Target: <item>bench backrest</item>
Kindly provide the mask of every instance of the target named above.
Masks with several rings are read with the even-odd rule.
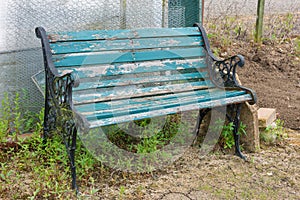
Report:
[[[161,95],[167,93],[180,93],[181,91],[206,89],[209,87],[215,87],[210,82],[207,68],[206,57],[202,36],[196,27],[191,27],[187,28],[155,28],[131,30],[106,30],[52,33],[48,34],[49,41],[52,53],[52,59],[55,66],[61,74],[66,70],[71,70],[78,75],[80,79],[80,87],[74,88],[73,97],[74,104],[82,104],[101,101],[108,101],[123,98],[133,98],[137,96],[146,96]]]

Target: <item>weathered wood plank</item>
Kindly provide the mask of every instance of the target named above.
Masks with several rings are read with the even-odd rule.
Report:
[[[197,58],[204,57],[206,54],[204,48],[200,47],[196,48],[190,48],[176,49],[153,51],[138,52],[134,52],[134,60],[137,61],[148,61],[160,59],[183,59],[194,58],[199,57]]]
[[[161,50],[148,51],[138,52],[114,52],[94,53],[70,54],[62,56],[58,55],[53,57],[55,67],[79,66],[84,65],[110,64],[117,63],[136,62],[156,60],[177,59],[185,59],[196,58],[196,57],[200,58],[206,56],[204,48],[182,48],[184,49]]]
[[[200,36],[201,35],[199,31],[196,27],[186,27],[182,28],[146,28],[133,30],[136,39],[137,38],[153,38],[153,37],[157,38],[161,37],[180,36],[191,36],[196,35]]]
[[[172,36],[176,37],[177,36],[185,36],[200,35],[200,33],[196,27],[187,27],[185,28],[150,28],[130,30],[90,30],[86,31],[66,32],[56,32],[48,33],[50,42],[73,41],[78,41],[99,40],[113,40],[120,39],[141,38],[168,37]]]
[[[191,82],[179,84],[168,85],[148,87],[136,87],[130,92],[128,92],[128,89],[123,87],[116,87],[111,90],[100,91],[96,89],[92,92],[88,91],[87,92],[83,91],[78,92],[78,91],[73,92],[73,100],[75,105],[79,105],[97,102],[124,99],[136,97],[167,94],[174,92],[185,92],[203,89],[207,89],[215,87],[208,79],[207,81],[203,81]]]
[[[75,66],[90,65],[105,64],[122,63],[127,62],[131,62],[134,60],[133,55],[131,52],[111,52],[107,53],[95,53],[75,54],[68,54],[64,56],[58,55],[60,56],[53,56],[53,60],[55,67],[62,67]]]
[[[153,75],[151,76],[129,77],[123,76],[125,77],[116,77],[115,79],[107,80],[101,80],[90,82],[85,82],[80,84],[79,87],[73,89],[76,91],[81,90],[93,89],[106,88],[119,86],[123,86],[134,85],[143,84],[154,83],[161,84],[165,82],[170,82],[169,84],[173,84],[171,82],[178,81],[182,81],[187,82],[192,79],[204,79],[209,77],[207,72],[184,73],[182,73],[181,75],[179,72],[176,74],[171,75],[165,74],[166,75],[157,76]]]
[[[132,44],[131,40],[127,39],[125,40],[109,40],[89,41],[83,41],[67,42],[51,43],[50,45],[52,54],[59,54],[78,53],[90,52],[99,51],[113,51],[128,50],[132,48]]]
[[[177,37],[155,38],[147,38],[137,39],[111,40],[89,41],[66,42],[54,43],[53,42],[50,46],[53,54],[58,54],[79,53],[90,52],[105,51],[109,51],[132,50],[137,50],[155,48],[167,48],[190,47],[197,47],[203,45],[203,40],[198,36],[187,36],[185,37]]]
[[[186,37],[174,37],[152,38],[132,39],[132,48],[136,50],[142,49],[157,48],[169,48],[188,47],[198,47],[203,45],[203,41],[202,37],[196,36],[188,36]]]
[[[163,116],[171,114],[175,114],[179,112],[181,112],[200,109],[206,108],[210,108],[220,106],[222,106],[235,103],[239,103],[250,100],[253,98],[248,94],[247,94],[240,96],[221,99],[214,100],[198,103],[193,104],[181,105],[173,107],[157,110],[152,110],[144,112],[132,114],[106,118],[107,119],[102,119],[98,120],[96,115],[92,115],[87,117],[89,120],[89,127],[92,128],[97,128],[95,127],[110,125],[115,124],[137,120],[154,117]]]
[[[182,70],[195,69],[199,70],[203,69],[207,67],[205,60],[201,59],[190,59],[188,60],[183,60],[161,61],[153,61],[137,63],[130,63],[109,65],[100,65],[92,66],[86,65],[88,66],[63,67],[58,68],[60,73],[64,73],[71,70],[75,74],[81,79],[98,77],[101,76],[110,76],[130,74],[147,73],[159,72],[170,71],[178,71]]]
[[[101,118],[106,118],[106,114],[111,114],[115,116],[131,113],[139,112],[143,112],[146,110],[154,110],[181,105],[197,103],[218,99],[233,97],[243,95],[246,93],[243,91],[225,91],[218,89],[213,89],[211,90],[199,90],[177,93],[172,93],[164,95],[154,96],[149,97],[145,98],[130,98],[116,101],[112,101],[93,104],[86,105],[76,106],[76,109],[84,115],[90,115],[97,114],[99,120]]]

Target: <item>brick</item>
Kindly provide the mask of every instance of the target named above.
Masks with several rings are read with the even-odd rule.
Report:
[[[258,113],[259,127],[261,128],[265,128],[271,125],[276,119],[276,109],[270,108],[260,108],[258,109]]]

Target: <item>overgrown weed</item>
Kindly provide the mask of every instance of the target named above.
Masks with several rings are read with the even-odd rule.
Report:
[[[1,120],[0,123],[0,142],[4,140],[4,139],[13,138],[14,142],[18,142],[19,138],[19,137],[22,133],[26,133],[34,131],[34,129],[41,128],[41,123],[39,122],[40,118],[39,117],[41,113],[37,114],[29,111],[24,111],[21,107],[21,103],[23,99],[19,93],[15,93],[15,95],[9,96],[8,93],[4,93],[4,98],[2,99],[0,111]]]
[[[282,43],[288,41],[290,41],[294,34],[294,28],[296,27],[297,19],[297,15],[296,15],[292,13],[286,13],[288,14],[280,15],[274,15],[266,16],[265,19],[264,31],[263,40],[267,41],[271,41],[273,43]]]
[[[14,96],[10,98],[6,92],[2,101],[0,127],[0,134],[1,138],[0,145],[0,160],[1,164],[0,179],[0,198],[7,199],[8,197],[14,199],[35,199],[74,198],[76,193],[70,188],[71,182],[69,162],[65,147],[61,139],[58,134],[54,134],[53,137],[44,140],[41,136],[43,130],[44,110],[42,109],[38,114],[34,114],[27,112],[22,112],[20,104],[22,100],[18,93]],[[83,182],[89,178],[88,174],[93,170],[97,163],[85,148],[79,140],[77,143],[76,159],[77,171],[78,176]],[[25,132],[27,137],[23,136]]]
[[[224,124],[224,121],[219,119],[219,120],[215,121],[211,131],[215,131],[214,132],[221,130],[221,134],[218,143],[222,148],[227,149],[231,149],[234,145],[235,144],[233,132],[234,128],[234,123],[232,122],[230,122],[226,124]],[[238,135],[246,135],[246,125],[241,122],[239,128],[237,132]]]
[[[265,130],[261,131],[260,136],[261,141],[268,145],[272,145],[282,141],[288,137],[287,133],[284,128],[284,121],[279,119],[278,119],[274,122],[276,123],[272,126],[268,126]]]

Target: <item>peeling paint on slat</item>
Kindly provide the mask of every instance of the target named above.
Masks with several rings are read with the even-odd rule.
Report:
[[[96,128],[96,127],[109,125],[121,123],[136,120],[160,116],[164,116],[170,114],[175,114],[175,113],[206,108],[210,108],[218,106],[226,105],[230,104],[243,102],[252,99],[250,95],[246,94],[241,96],[222,99],[223,100],[215,100],[204,102],[194,104],[182,105],[170,108],[168,108],[157,110],[151,110],[148,112],[144,112],[140,113],[130,114],[123,116],[118,116],[105,119],[97,120],[97,116],[90,116],[90,128]]]
[[[100,80],[97,82],[86,83],[82,83],[77,89],[76,87],[76,91],[80,90],[91,89],[103,88],[121,86],[125,86],[135,84],[133,85],[142,84],[146,84],[150,83],[157,84],[161,84],[167,82],[181,81],[188,82],[189,80],[196,79],[201,79],[208,78],[208,73],[206,72],[201,72],[203,73],[197,72],[193,72],[195,73],[189,73],[181,74],[179,73],[170,75],[158,76],[153,75],[151,76],[131,77],[125,77],[108,80]]]
[[[77,73],[80,78],[107,76],[120,75],[140,73],[151,72],[161,72],[169,70],[176,71],[186,69],[194,69],[201,70],[207,67],[205,61],[197,59],[192,60],[170,61],[152,61],[137,63],[130,63],[110,65],[81,66],[77,67],[66,67],[58,68],[62,70],[67,69],[71,69]]]
[[[129,40],[131,39],[113,40],[87,41],[66,42],[54,43],[50,45],[53,50],[58,54],[70,53],[77,52],[100,51],[124,50],[130,50],[134,49],[135,50],[151,48],[159,48],[190,47],[203,45],[203,40],[198,37],[177,37],[175,38],[156,38],[150,39],[152,38],[135,39]]]
[[[49,33],[50,37],[50,42],[56,42],[69,40],[73,41],[84,40],[102,40],[106,39],[111,40],[117,39],[136,38],[145,38],[154,37],[161,38],[159,37],[178,36],[185,36],[200,35],[200,33],[196,27],[187,27],[183,28],[149,28],[130,30],[89,30],[85,31],[67,32],[59,32]]]
[[[224,91],[216,89],[210,90],[191,91],[180,93],[172,93],[164,95],[154,96],[149,97],[145,98],[144,97],[131,99],[133,98],[124,99],[116,101],[102,102],[94,105],[90,104],[81,106],[76,106],[77,110],[82,112],[83,115],[99,114],[107,112],[112,112],[116,113],[120,111],[128,110],[133,109],[138,109],[142,107],[146,107],[150,109],[153,109],[158,106],[168,106],[178,104],[184,105],[188,103],[194,103],[208,101],[214,99],[218,99],[232,97],[245,94],[245,91],[229,91],[225,93]]]
[[[73,98],[75,105],[91,103],[95,102],[108,101],[121,99],[133,97],[138,97],[156,95],[161,95],[170,93],[170,91],[175,93],[186,92],[191,91],[211,88],[215,87],[212,83],[208,82],[199,82],[199,84],[193,83],[180,84],[174,85],[162,86],[143,88],[135,88],[134,92],[132,93],[128,93],[122,96],[119,95],[119,90],[126,90],[126,88],[123,88],[115,89],[112,91],[100,92],[94,91],[94,94],[93,92],[83,93],[84,94],[74,92]]]

